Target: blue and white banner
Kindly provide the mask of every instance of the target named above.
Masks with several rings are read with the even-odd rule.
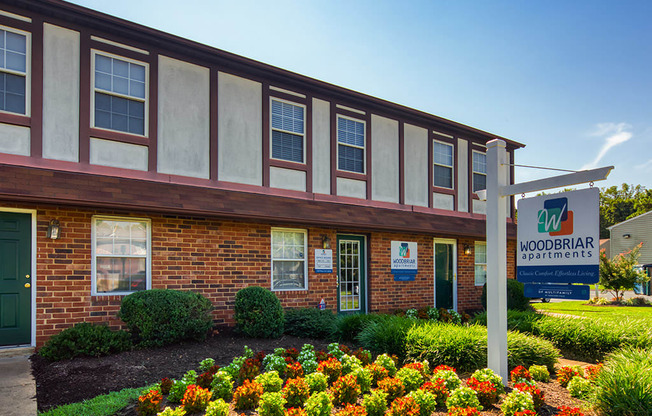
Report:
[[[332,249],[315,249],[315,273],[333,273],[333,262]]]

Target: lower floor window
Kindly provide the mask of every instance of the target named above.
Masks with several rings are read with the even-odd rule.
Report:
[[[113,294],[130,293],[150,288],[150,220],[138,219],[128,219],[105,217],[93,217],[93,265],[92,269],[93,283],[93,290],[95,294]]]
[[[272,290],[298,290],[307,289],[307,264],[306,260],[307,246],[307,230],[283,229],[272,229],[271,237],[272,243]]]
[[[478,286],[484,285],[486,283],[487,269],[487,263],[486,242],[475,242],[475,285]]]

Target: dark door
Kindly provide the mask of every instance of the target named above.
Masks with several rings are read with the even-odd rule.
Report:
[[[341,235],[337,237],[338,251],[337,257],[338,275],[338,313],[364,313],[366,309],[366,260],[365,237],[361,236]]]
[[[435,265],[434,269],[435,279],[435,307],[440,308],[452,309],[455,305],[456,296],[455,289],[455,268],[456,256],[455,249],[456,245],[454,240],[451,241],[440,239],[434,241],[434,261]]]
[[[31,343],[31,240],[30,234],[31,214],[10,213],[0,212],[0,345],[18,345]]]

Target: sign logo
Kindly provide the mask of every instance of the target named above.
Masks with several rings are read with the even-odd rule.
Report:
[[[410,258],[410,251],[408,245],[408,243],[401,243],[401,245],[399,248],[399,256],[403,258]]]
[[[551,236],[556,236],[569,235],[573,234],[573,211],[568,210],[568,199],[565,197],[561,198],[557,198],[544,201],[544,208],[538,211],[538,233],[547,233]]]

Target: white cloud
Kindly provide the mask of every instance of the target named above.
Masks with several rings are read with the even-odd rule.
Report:
[[[651,159],[646,162],[633,166],[637,169],[644,170],[648,169],[652,167],[652,159]]]
[[[616,146],[626,142],[632,138],[631,125],[624,123],[598,123],[595,128],[594,131],[589,134],[591,136],[604,138],[603,143],[597,155],[593,161],[582,166],[581,170],[596,168],[609,150]]]

